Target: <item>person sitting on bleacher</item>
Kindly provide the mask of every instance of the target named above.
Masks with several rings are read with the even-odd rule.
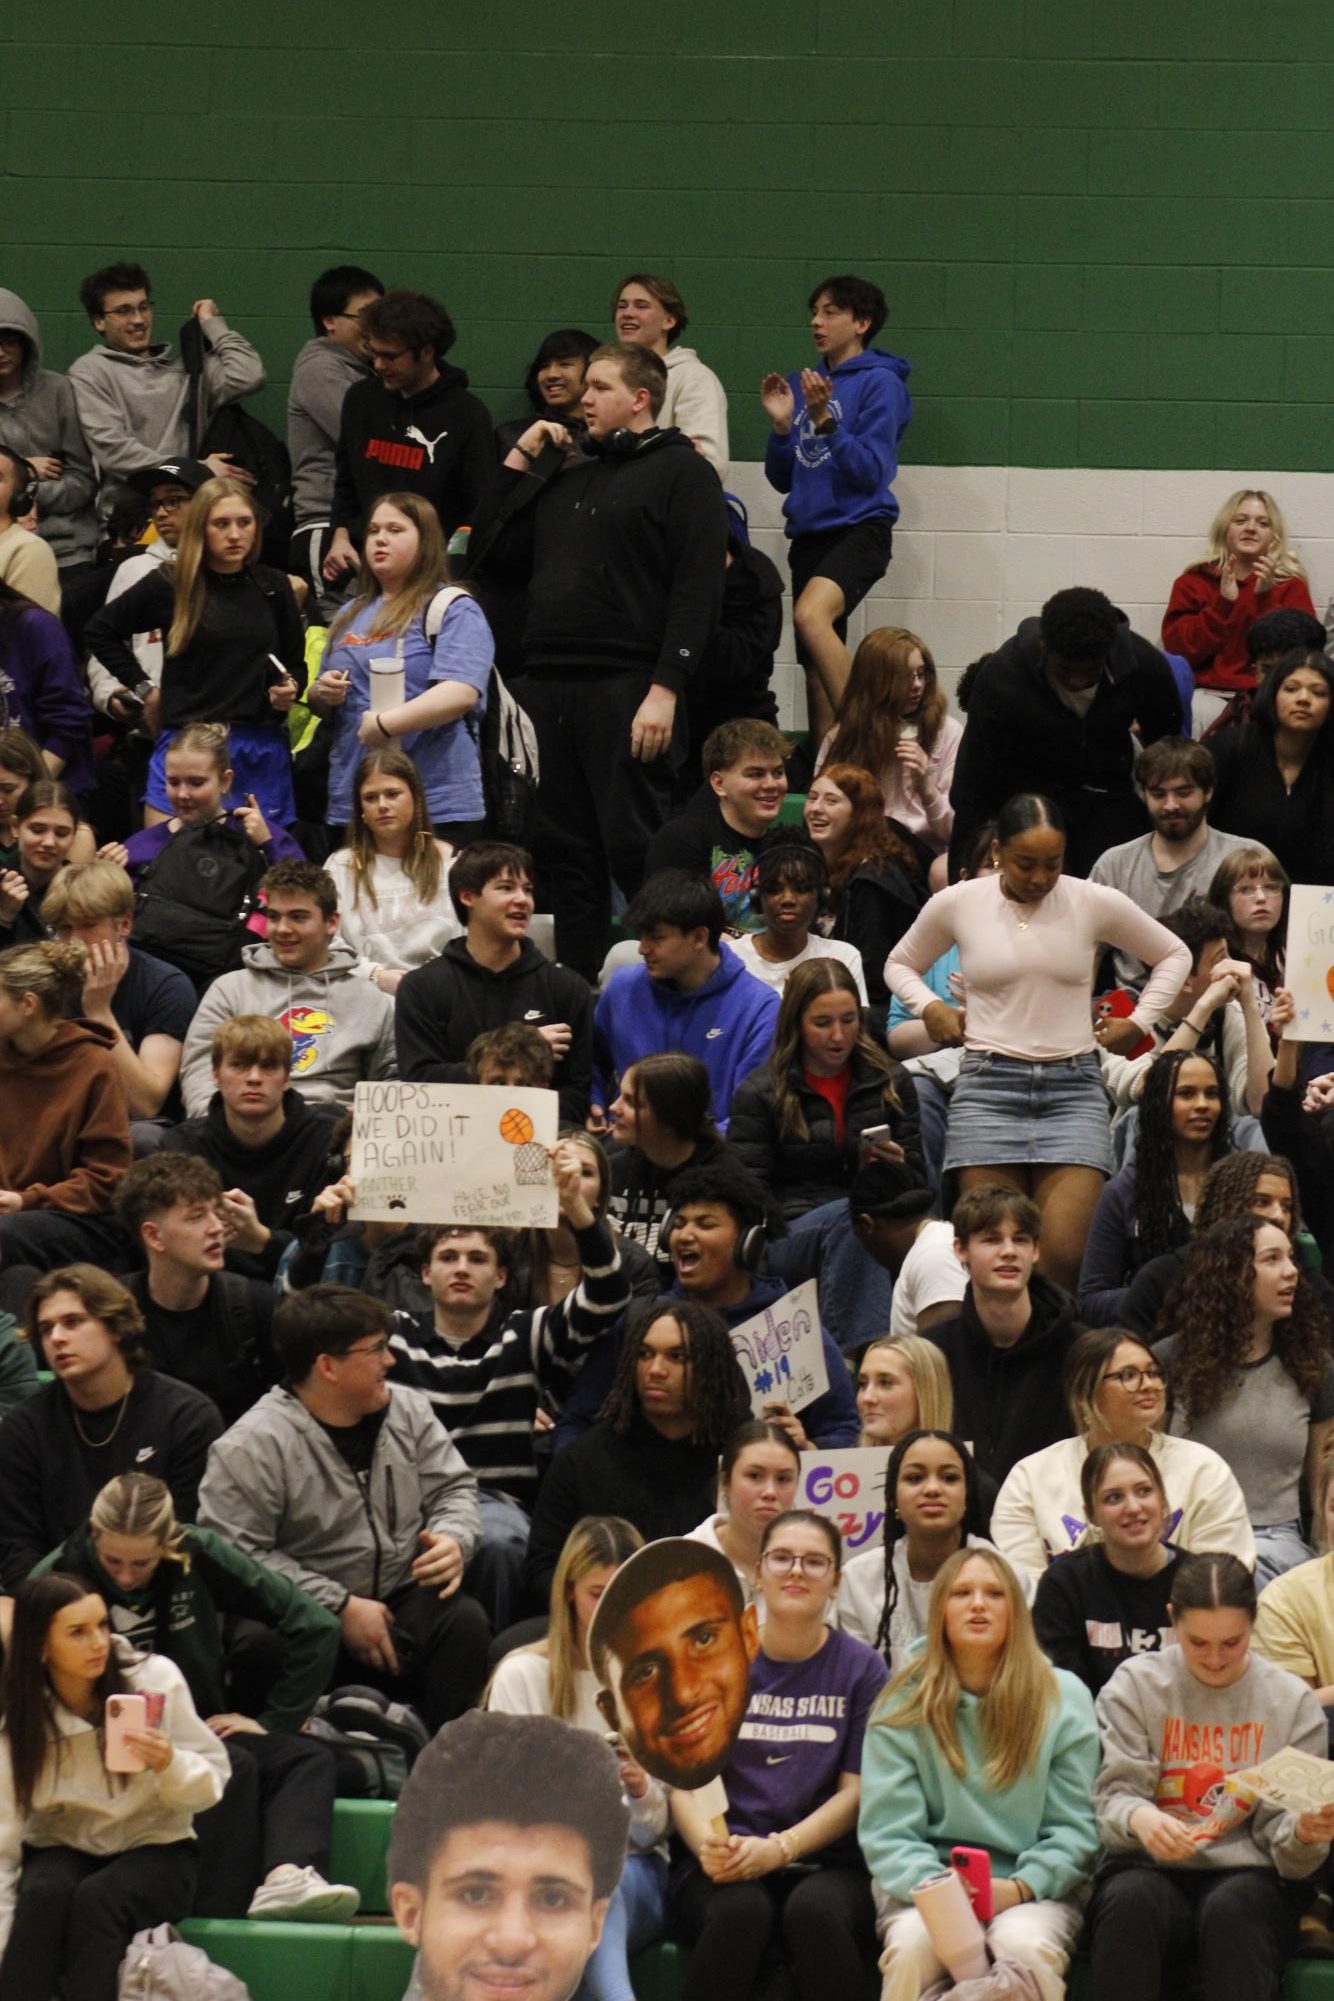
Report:
[[[129,1470],[150,1473],[168,1485],[179,1520],[194,1521],[207,1450],[223,1427],[215,1405],[197,1390],[150,1367],[140,1311],[123,1284],[90,1264],[74,1264],[46,1274],[34,1287],[26,1312],[26,1335],[55,1379],[8,1413],[0,1424],[0,1588],[8,1592],[88,1516],[95,1496],[107,1479]]]
[[[790,750],[785,736],[771,723],[743,718],[719,725],[706,740],[700,753],[706,784],[690,802],[685,812],[665,824],[651,839],[645,861],[646,878],[668,868],[707,877],[721,896],[728,924],[746,931],[760,929],[764,921],[751,898],[761,840],[776,821],[788,789],[786,760]]]
[[[337,1619],[287,1579],[255,1562],[214,1531],[179,1524],[165,1483],[138,1471],[115,1477],[97,1494],[88,1518],[37,1568],[85,1577],[107,1604],[115,1634],[139,1652],[165,1655],[182,1672],[198,1711],[227,1749],[231,1774],[222,1800],[196,1823],[201,1865],[193,1915],[335,1922],[352,1916],[359,1902],[357,1890],[328,1882],[336,1772],[328,1744],[303,1734],[303,1726],[328,1682],[340,1639]],[[275,1648],[264,1690],[243,1687],[244,1650],[224,1651],[224,1619],[259,1627]]]
[[[268,1015],[242,1014],[220,1024],[211,1036],[213,1095],[204,1114],[168,1129],[162,1144],[163,1153],[200,1157],[216,1170],[223,1183],[222,1203],[228,1268],[253,1277],[273,1279],[283,1253],[292,1242],[295,1218],[307,1213],[330,1178],[330,1123],[290,1085],[295,1048],[288,1028]]]
[[[257,1560],[283,1574],[338,1616],[343,1635],[337,1679],[386,1687],[418,1707],[431,1731],[475,1702],[485,1678],[489,1627],[480,1606],[458,1588],[481,1531],[475,1478],[420,1391],[388,1385],[390,1313],[381,1303],[346,1286],[318,1285],[283,1300],[274,1316],[274,1346],[286,1378],[216,1442],[200,1489],[200,1518]]]
[[[229,1773],[223,1745],[199,1719],[180,1669],[160,1655],[132,1656],[112,1639],[105,1600],[82,1579],[57,1573],[19,1584],[0,1694],[4,1712],[0,1765],[0,1992],[19,2001],[60,1993],[69,2001],[116,2001],[121,1960],[136,1931],[188,1915],[199,1872],[193,1818],[220,1799]],[[112,1700],[128,1693],[160,1697],[162,1706],[157,1722],[124,1729],[125,1747],[135,1762],[124,1780],[109,1776],[105,1762]]]

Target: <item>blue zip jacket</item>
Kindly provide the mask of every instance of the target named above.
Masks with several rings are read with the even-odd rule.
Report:
[[[606,1109],[616,1096],[618,1081],[632,1064],[651,1054],[671,1050],[693,1055],[705,1065],[712,1088],[712,1113],[720,1130],[725,1130],[733,1092],[740,1081],[767,1059],[774,1038],[780,997],[748,971],[724,940],[719,942],[720,966],[701,987],[689,993],[650,977],[643,965],[614,972],[599,998],[594,1015],[593,1103]]]
[[[803,1428],[815,1446],[823,1450],[858,1444],[860,1423],[847,1359],[826,1330],[821,1337],[830,1388],[799,1412]],[[625,1328],[624,1316],[618,1326],[591,1349],[579,1372],[575,1385],[559,1412],[553,1442],[557,1454],[593,1425],[614,1379]],[[718,1309],[730,1328],[735,1328],[783,1296],[790,1286],[783,1280],[756,1274],[749,1294],[735,1306]],[[663,1306],[688,1296],[675,1284],[659,1301]]]
[[[897,520],[900,508],[891,488],[898,471],[898,444],[912,416],[912,400],[905,383],[911,366],[904,358],[873,348],[850,358],[832,371],[834,385],[828,413],[838,420],[829,437],[817,436],[806,412],[799,371],[787,377],[797,403],[792,426],[785,437],[771,432],[766,451],[765,472],[770,484],[785,495],[784,512],[788,537],[848,527],[875,517]]]

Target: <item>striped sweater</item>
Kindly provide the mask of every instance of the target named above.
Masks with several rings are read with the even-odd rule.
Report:
[[[391,1335],[395,1382],[422,1390],[483,1488],[499,1491],[530,1510],[538,1487],[533,1445],[533,1421],[544,1392],[560,1403],[567,1395],[592,1343],[609,1332],[630,1302],[630,1286],[607,1225],[599,1223],[574,1233],[584,1274],[576,1290],[552,1306],[514,1312],[457,1346],[436,1333],[431,1315],[396,1312]]]

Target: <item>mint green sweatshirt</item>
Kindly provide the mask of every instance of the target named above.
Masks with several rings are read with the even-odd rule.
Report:
[[[1099,1741],[1091,1695],[1083,1683],[1067,1671],[1052,1669],[1059,1692],[1033,1766],[1005,1791],[994,1790],[983,1777],[988,1757],[980,1732],[980,1698],[964,1693],[960,1702],[959,1733],[965,1761],[963,1777],[954,1774],[929,1728],[892,1727],[874,1712],[864,1739],[858,1839],[869,1870],[883,1892],[906,1903],[914,1887],[948,1866],[950,1850],[957,1844],[987,1848],[996,1877],[1021,1877],[1038,1900],[1066,1898],[1092,1871],[1098,1845],[1091,1795],[1099,1766]]]

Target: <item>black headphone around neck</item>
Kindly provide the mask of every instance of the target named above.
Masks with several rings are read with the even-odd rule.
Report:
[[[12,521],[18,521],[37,504],[37,477],[35,469],[28,459],[7,446],[0,445],[0,455],[11,462],[18,470],[22,484],[16,488],[9,502],[9,514]]]
[[[656,430],[649,432],[638,432],[626,427],[618,427],[600,439],[589,437],[585,442],[585,449],[592,451],[595,455],[614,460],[630,459],[650,437],[656,435]]]
[[[768,1231],[764,1222],[740,1226],[734,1243],[733,1260],[737,1268],[752,1273],[758,1271],[768,1240]],[[679,1218],[675,1209],[671,1207],[664,1216],[658,1233],[658,1245],[664,1253],[670,1257],[671,1238],[679,1224]]]

